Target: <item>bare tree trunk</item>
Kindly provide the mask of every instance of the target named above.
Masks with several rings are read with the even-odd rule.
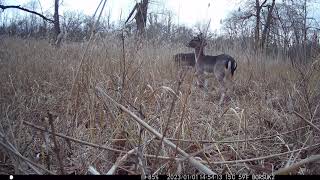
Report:
[[[257,49],[260,43],[259,44],[260,40],[260,27],[261,15],[261,11],[263,7],[267,1],[268,0],[264,0],[260,5],[260,1],[258,0],[256,0],[255,4],[256,12],[255,16],[256,18],[255,35],[255,48]]]
[[[272,0],[272,2],[271,6],[269,6],[267,18],[266,24],[263,31],[262,35],[261,46],[263,48],[265,48],[266,40],[269,33],[269,31],[272,21],[272,15],[275,4],[275,0]]]
[[[261,8],[260,10],[259,0],[256,0],[256,19],[255,34],[255,44],[256,48],[259,43],[260,31],[260,14]]]
[[[318,34],[317,30],[314,30],[311,43],[311,53],[310,51],[311,57],[315,58],[313,57],[315,57],[320,53],[319,50],[318,38]]]
[[[62,39],[62,35],[60,34],[61,32],[60,28],[59,15],[59,0],[55,0],[54,8],[55,6],[54,13],[54,41],[56,42],[56,46],[60,47],[60,43]]]
[[[168,15],[167,24],[167,32],[166,32],[169,39],[171,35],[172,20],[172,15],[169,11]]]
[[[149,0],[142,0],[142,2],[140,3],[138,3],[137,7],[137,11],[135,17],[138,31],[139,35],[140,36],[144,36],[145,32],[146,23],[147,17],[147,12]]]
[[[125,24],[129,21],[135,11],[136,11],[135,17],[134,17],[136,21],[137,28],[136,43],[136,48],[139,49],[141,44],[142,44],[141,41],[142,39],[145,35],[145,30],[147,18],[147,13],[149,0],[143,0],[139,3],[136,3],[136,4],[130,13],[126,21],[125,20]]]
[[[307,60],[307,46],[306,48],[307,42],[307,0],[304,0],[303,10],[304,14],[304,20],[303,35],[303,58],[306,63]]]

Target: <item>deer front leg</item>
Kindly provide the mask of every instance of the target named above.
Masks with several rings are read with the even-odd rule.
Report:
[[[198,72],[197,73],[197,84],[200,88],[204,88],[206,85],[205,76],[204,78],[204,73],[200,71]]]

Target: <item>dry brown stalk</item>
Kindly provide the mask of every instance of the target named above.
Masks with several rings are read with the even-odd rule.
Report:
[[[97,24],[99,21],[101,17],[103,11],[105,7],[107,0],[104,0],[104,3],[101,10],[99,15],[96,21],[94,21],[94,23],[91,29],[90,36],[88,43],[85,48],[85,50],[84,50],[77,69],[76,72],[74,80],[72,84],[72,87],[70,91],[70,96],[69,98],[70,100],[73,94],[74,89],[78,80],[80,71],[84,63],[84,61],[86,58],[87,53],[90,45],[91,45],[93,36],[96,29]],[[71,103],[70,101],[68,107],[67,112],[68,112],[71,105]],[[96,10],[97,11],[100,6],[100,5],[103,0],[101,0],[100,4],[99,5]],[[93,17],[94,17],[96,13],[95,12]]]
[[[51,166],[49,152],[49,143],[50,145],[49,141],[50,142],[48,130],[48,123],[50,123],[46,121],[49,119],[46,118],[41,119],[43,120],[43,125],[45,129],[45,131],[42,131],[43,138],[45,145],[45,150],[46,156],[44,156],[44,152],[42,155],[42,157],[47,157],[46,158],[47,168],[48,170],[52,169],[49,167]],[[41,151],[43,152],[43,150]],[[43,160],[44,162],[44,159]]]
[[[171,117],[174,109],[176,105],[176,101],[178,100],[178,97],[175,92],[172,89],[166,88],[169,89],[168,91],[172,92],[173,96],[172,102],[171,103],[169,112],[165,127],[165,130],[164,130],[162,138],[160,140],[159,145],[157,149],[158,149],[156,153],[156,158],[159,155],[163,141],[163,140],[165,137],[167,133],[169,126],[169,125],[171,121]],[[181,85],[183,81],[183,74],[181,74],[181,78],[180,76],[177,88],[177,92],[181,91],[180,90]],[[178,146],[175,147],[178,148]],[[176,150],[177,152],[177,149]]]
[[[49,111],[48,113],[48,120],[51,127],[53,141],[54,143],[54,151],[56,154],[58,161],[60,169],[60,173],[63,175],[65,174],[64,169],[63,162],[61,158],[60,150],[60,146],[57,141],[56,136],[54,124],[53,116]]]

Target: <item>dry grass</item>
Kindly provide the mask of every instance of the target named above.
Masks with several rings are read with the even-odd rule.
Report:
[[[271,173],[280,168],[286,167],[312,155],[319,154],[319,133],[316,128],[309,126],[306,120],[319,128],[320,114],[319,106],[320,98],[320,62],[301,68],[293,68],[281,59],[276,60],[260,55],[252,55],[248,52],[231,49],[225,51],[235,57],[239,64],[236,73],[234,89],[229,95],[222,108],[218,106],[219,94],[215,86],[216,82],[213,78],[208,94],[194,85],[192,71],[187,72],[185,77],[173,66],[172,55],[182,50],[188,50],[181,44],[163,44],[149,43],[137,51],[132,39],[126,39],[126,79],[122,86],[123,61],[120,38],[110,35],[105,40],[93,43],[84,57],[83,65],[78,67],[86,44],[66,44],[60,49],[55,49],[45,41],[10,38],[2,38],[0,45],[0,112],[2,142],[14,146],[16,151],[52,173],[60,174],[61,165],[66,174],[87,174],[89,165],[95,167],[98,172],[106,174],[120,157],[125,161],[117,165],[116,174],[169,173],[199,173],[196,169],[178,155],[176,151],[166,146],[138,124],[128,115],[109,102],[102,101],[95,93],[96,85],[102,86],[108,95],[125,106],[159,132],[167,137],[182,149],[195,157],[216,173]],[[23,174],[36,173],[26,162],[2,145],[0,151],[0,174]],[[308,163],[290,172],[294,174],[315,174],[320,172],[320,165]],[[55,132],[75,138],[57,137],[58,144],[55,150],[52,135],[47,134],[50,129],[48,113],[53,115]],[[29,123],[49,129],[44,131],[32,127]],[[56,152],[58,152],[63,162],[59,163]],[[138,155],[131,150],[137,147],[139,151]],[[220,52],[209,48],[205,52]],[[35,168],[44,173],[40,168]],[[75,79],[78,70],[78,78]]]

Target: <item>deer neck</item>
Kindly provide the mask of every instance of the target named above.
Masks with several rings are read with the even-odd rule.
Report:
[[[196,64],[203,55],[204,57],[203,47],[198,47],[194,49],[195,53],[195,58]]]

